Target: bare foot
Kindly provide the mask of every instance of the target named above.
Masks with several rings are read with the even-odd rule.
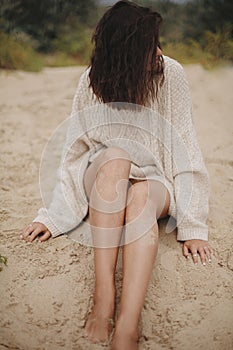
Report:
[[[88,317],[85,327],[85,333],[86,337],[90,339],[94,343],[106,343],[108,342],[113,329],[114,321],[113,321],[115,305],[115,288],[110,288],[112,289],[104,293],[98,293],[99,296],[95,295],[94,300],[94,306],[91,312]]]
[[[111,350],[138,350],[138,336],[135,334],[130,334],[126,332],[121,332],[123,333],[114,333],[113,339],[111,347]]]
[[[138,350],[138,338],[139,338],[137,329],[129,329],[126,324],[126,326],[121,325],[119,327],[117,323],[115,330],[111,347],[111,350]]]

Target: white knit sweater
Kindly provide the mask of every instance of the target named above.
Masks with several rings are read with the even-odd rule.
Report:
[[[50,231],[53,237],[69,232],[75,228],[78,229],[88,212],[88,203],[83,184],[84,173],[89,163],[103,148],[119,145],[130,153],[132,162],[130,177],[140,179],[162,177],[170,193],[171,200],[169,208],[169,215],[174,218],[177,226],[177,240],[182,241],[193,239],[208,240],[208,227],[207,222],[209,206],[210,185],[209,177],[198,142],[193,119],[192,106],[188,84],[182,66],[176,61],[164,55],[165,69],[164,73],[165,77],[163,85],[159,90],[156,102],[144,109],[142,118],[140,112],[125,114],[111,109],[111,115],[105,112],[105,108],[109,113],[109,106],[98,102],[96,97],[88,86],[88,69],[81,75],[75,95],[60,166],[57,173],[57,180],[50,203],[39,209],[38,216],[32,221],[43,223]],[[142,168],[145,175],[141,173]]]

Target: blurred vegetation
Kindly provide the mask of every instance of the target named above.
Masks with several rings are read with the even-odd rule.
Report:
[[[190,0],[181,4],[175,3],[169,0],[160,0],[156,1],[150,0],[138,0],[139,4],[147,5],[161,13],[164,20],[161,32],[161,44],[164,54],[174,58],[183,63],[201,63],[205,68],[210,69],[222,64],[232,64],[233,60],[233,0]]]
[[[20,33],[23,35],[13,36],[4,32],[0,32],[0,67],[8,69],[18,69],[30,71],[40,71],[43,66],[43,62],[39,55],[35,51],[27,40],[25,40],[24,33]]]
[[[108,7],[100,5],[100,0],[0,0],[0,68],[11,69],[20,69],[32,71],[38,71],[44,66],[87,65],[93,48],[91,41],[91,37],[97,23]],[[180,5],[169,0],[135,0],[136,3],[151,7],[161,13],[164,19],[161,35],[161,41],[163,53],[172,57],[183,63],[201,63],[208,69],[220,64],[233,61],[233,0],[191,0]]]
[[[233,60],[233,42],[231,34],[231,30],[232,26],[228,25],[222,29],[218,29],[216,32],[206,31],[204,32],[201,40],[197,40],[189,38],[183,41],[179,42],[166,41],[163,37],[161,38],[162,46],[166,55],[176,59],[180,62],[185,64],[190,63],[198,63],[202,64],[205,68],[210,69],[220,65],[232,64]]]
[[[7,259],[4,255],[3,257],[0,253],[0,271],[2,271],[2,264],[7,265]]]

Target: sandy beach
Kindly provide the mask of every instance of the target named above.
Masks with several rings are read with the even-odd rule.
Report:
[[[46,68],[40,73],[12,72],[0,71],[1,158],[0,171],[1,208],[0,253],[8,258],[8,263],[0,273],[0,349],[41,350],[101,350],[107,346],[94,345],[83,337],[83,329],[87,315],[91,308],[94,284],[93,265],[93,249],[79,244],[64,236],[49,240],[43,243],[27,244],[19,238],[20,229],[33,220],[41,204],[39,185],[39,169],[42,152],[53,131],[70,114],[73,96],[81,73],[86,67],[71,67],[69,68]],[[194,266],[193,261],[186,261],[182,254],[182,244],[176,241],[176,233],[166,234],[164,230],[165,222],[160,221],[160,239],[158,256],[153,271],[140,323],[141,334],[139,346],[140,350],[158,350],[165,349],[186,350],[191,347],[200,350],[233,350],[233,231],[232,208],[233,188],[232,97],[233,67],[226,67],[210,72],[197,65],[184,66],[192,93],[196,129],[211,181],[210,213],[209,218],[209,240],[216,252],[211,264]],[[120,254],[118,262],[116,275],[117,291],[117,306],[119,302],[122,275]]]

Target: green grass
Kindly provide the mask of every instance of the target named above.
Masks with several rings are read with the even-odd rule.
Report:
[[[57,52],[49,54],[41,55],[41,59],[43,60],[44,66],[51,67],[62,67],[78,65],[78,61],[76,60],[72,57],[62,52]]]
[[[233,41],[231,37],[231,26],[225,26],[224,28],[213,33],[209,31],[204,32],[202,38],[201,36],[200,41],[196,41],[191,39],[183,41],[176,43],[172,43],[166,42],[165,38],[161,38],[161,42],[164,54],[176,59],[183,64],[198,63],[202,65],[205,69],[212,69],[224,65],[232,64],[233,60]]]
[[[21,70],[35,72],[39,72],[44,66],[53,67],[61,67],[79,65],[88,65],[92,49],[92,45],[90,39],[90,32],[86,31],[84,32],[78,31],[74,34],[60,37],[53,41],[53,52],[45,54],[37,52],[33,47],[35,46],[32,40],[27,37],[26,40],[24,35],[15,36],[0,32],[0,68],[12,70]]]
[[[2,271],[2,267],[1,264],[7,265],[7,259],[4,255],[3,257],[0,253],[0,271]]]
[[[77,28],[72,33],[68,32],[63,34],[52,42],[52,53],[42,54],[36,51],[36,45],[31,38],[24,33],[21,33],[16,36],[0,32],[0,68],[13,70],[14,69],[29,71],[38,72],[45,66],[52,67],[60,67],[82,65],[88,65],[93,47],[91,41],[91,32],[89,29]],[[231,27],[227,27],[223,30],[215,33],[205,32],[199,42],[192,40],[188,40],[176,43],[166,42],[165,38],[161,38],[161,42],[164,54],[169,56],[177,60],[183,64],[197,63],[208,69],[212,69],[221,65],[232,64],[233,60],[233,41],[230,33]]]
[[[195,42],[191,42],[187,44],[181,43],[169,43],[163,46],[163,53],[168,56],[175,59],[181,63],[182,64],[201,64],[204,68],[209,69],[211,69],[221,64],[220,59],[216,59],[211,53],[205,51]]]
[[[56,65],[63,65],[67,62],[72,65],[76,63],[76,65],[84,65],[88,64],[92,52],[93,46],[91,40],[92,30],[78,26],[72,30],[74,31],[61,34],[58,38],[53,41],[54,56]]]
[[[63,67],[70,66],[87,65],[89,62],[87,58],[86,60],[82,57],[76,56],[65,54],[67,53],[57,51],[53,53],[40,56],[43,61],[44,66],[49,67]]]
[[[43,66],[43,63],[39,55],[35,51],[29,43],[26,43],[14,37],[0,31],[0,68],[7,69],[13,69],[29,71],[37,72],[41,70]]]

